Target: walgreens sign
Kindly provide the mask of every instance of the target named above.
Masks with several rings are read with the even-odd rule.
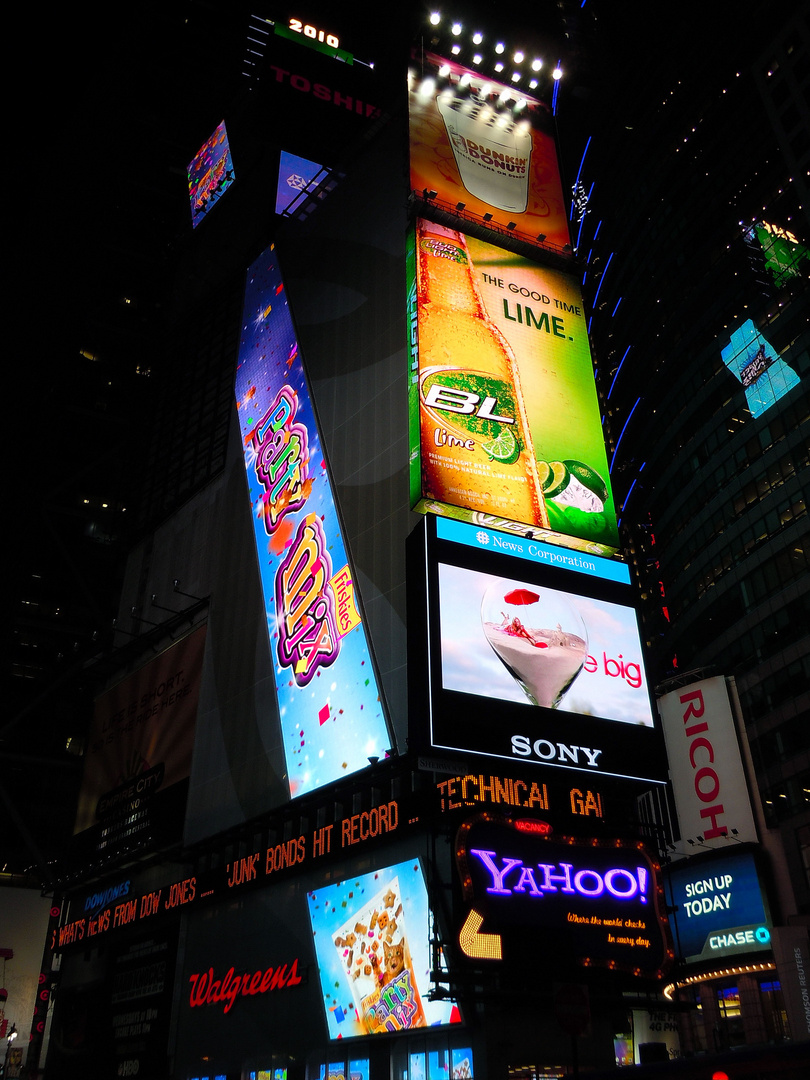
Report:
[[[736,829],[736,838],[743,842],[757,842],[757,835],[725,679],[718,677],[698,682],[665,695],[658,701],[663,727],[681,835],[684,840],[701,836],[708,847],[727,847],[727,837]]]

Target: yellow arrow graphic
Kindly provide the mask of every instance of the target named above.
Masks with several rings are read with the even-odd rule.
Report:
[[[459,933],[459,944],[464,954],[471,958],[494,959],[502,960],[502,940],[500,934],[490,933],[479,933],[484,918],[473,908],[470,912],[464,924]]]

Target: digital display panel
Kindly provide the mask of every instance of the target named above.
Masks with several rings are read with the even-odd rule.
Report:
[[[486,224],[502,228],[531,243],[546,242],[561,249],[570,242],[557,158],[553,121],[549,107],[519,91],[438,56],[420,53],[409,73],[410,167],[412,191],[432,194],[433,199],[454,209],[461,203],[465,212]]]
[[[473,1056],[471,1047],[466,1047],[451,1050],[451,1080],[473,1080],[474,1075],[473,1066]]]
[[[770,273],[777,288],[784,286],[792,279],[802,274],[806,264],[810,263],[810,249],[805,245],[801,244],[791,231],[767,222],[758,222],[746,233],[751,239],[756,238],[764,252],[766,268]]]
[[[329,1035],[333,1039],[377,1033],[387,1033],[461,1021],[458,1009],[452,1002],[428,1000],[430,963],[429,949],[430,918],[425,880],[418,860],[412,860],[353,877],[308,893],[308,902]]]
[[[193,228],[197,227],[202,219],[234,181],[234,168],[225,124],[223,120],[211,136],[203,145],[188,166],[188,182]]]
[[[799,383],[799,377],[787,363],[781,359],[772,345],[757,328],[750,318],[732,333],[729,344],[722,349],[721,356],[724,364],[741,383],[744,388],[747,405],[753,418],[759,417]]]
[[[300,795],[368,766],[370,757],[383,757],[391,743],[360,609],[354,574],[349,561],[295,331],[275,251],[271,245],[248,270],[243,321],[235,387],[270,648],[275,660],[276,690],[290,796]]]
[[[734,855],[681,862],[668,871],[666,884],[668,903],[675,908],[674,931],[680,952],[686,962],[712,960],[741,953],[769,950],[771,946],[771,925],[754,859],[750,853],[741,851]]]
[[[613,554],[620,544],[582,298],[576,281],[569,275],[540,266],[494,245],[420,219],[411,238],[409,272],[411,504],[415,510],[476,522],[519,524],[522,534],[598,554]]]
[[[650,696],[631,587],[572,567],[562,570],[495,552],[490,532],[479,550],[437,538],[443,523],[429,517],[425,524],[429,676],[429,745],[433,748],[483,754],[525,764],[660,781],[667,777],[663,741]]]
[[[275,213],[281,215],[295,201],[313,180],[321,174],[328,175],[323,166],[297,155],[281,150],[280,156]]]
[[[459,936],[461,951],[471,958],[531,965],[540,956],[546,966],[556,961],[628,971],[638,975],[660,977],[674,958],[668,933],[658,869],[641,844],[614,840],[597,841],[551,836],[539,829],[537,820],[508,820],[483,812],[461,826],[457,841],[457,862],[465,899],[469,905]]]
[[[167,839],[181,835],[192,755],[206,635],[204,627],[193,632],[131,674],[96,700],[85,759],[85,770],[77,808],[74,834],[82,834],[81,846],[108,854],[122,847],[129,848],[143,836],[153,840],[158,834]]]

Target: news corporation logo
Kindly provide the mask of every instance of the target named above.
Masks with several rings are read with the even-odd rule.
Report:
[[[489,535],[485,532],[480,530],[476,534],[476,538],[479,543],[484,546],[488,545],[490,541]]]

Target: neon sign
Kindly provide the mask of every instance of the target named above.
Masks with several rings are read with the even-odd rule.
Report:
[[[491,876],[492,884],[486,887],[488,893],[503,896],[519,893],[538,898],[549,892],[560,892],[586,899],[600,898],[607,894],[622,901],[638,898],[641,903],[647,903],[650,880],[649,870],[640,866],[631,870],[621,866],[608,868],[603,874],[593,868],[577,869],[573,863],[536,863],[537,875],[533,867],[524,865],[522,860],[501,856],[494,852],[471,848],[469,853],[479,859]],[[496,864],[499,858],[503,865]]]
[[[249,997],[300,984],[302,979],[298,972],[298,959],[295,958],[290,966],[284,964],[275,968],[269,966],[265,971],[259,970],[252,973],[236,974],[231,966],[221,979],[215,977],[214,968],[209,968],[208,972],[194,973],[189,976],[190,987],[189,1004],[191,1008],[214,1004],[222,1004],[224,1014],[230,1012],[239,997]]]
[[[299,19],[290,17],[288,25],[288,29],[303,35],[309,39],[324,43],[335,49],[339,48],[340,43],[338,37],[333,34],[317,28],[310,24],[305,24]]]
[[[645,977],[659,977],[675,958],[667,928],[658,869],[640,843],[617,840],[601,841],[552,836],[549,828],[525,828],[525,822],[482,813],[460,826],[456,854],[464,895],[469,907],[459,933],[459,947],[469,958],[519,964],[600,966]]]

